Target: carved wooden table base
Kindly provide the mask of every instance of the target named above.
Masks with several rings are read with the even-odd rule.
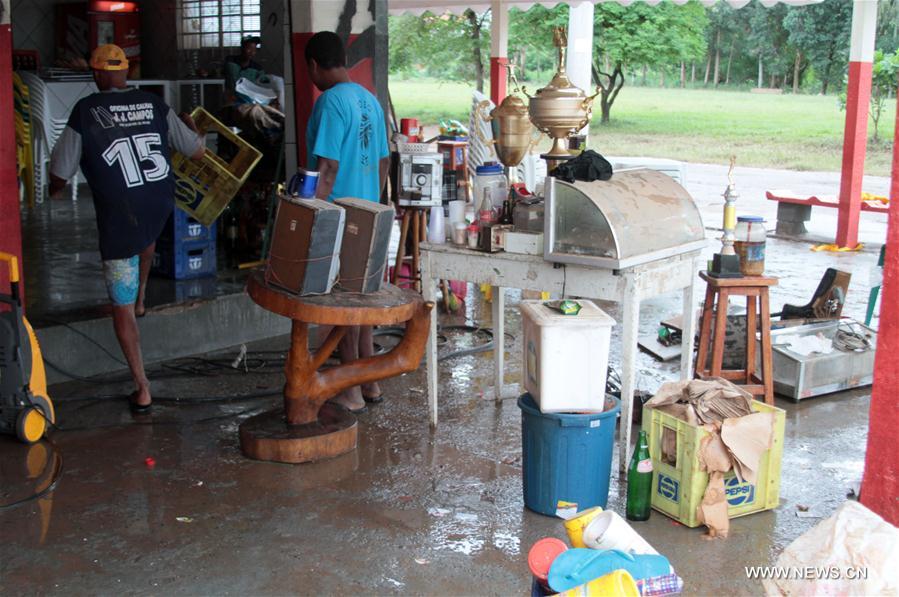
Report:
[[[250,276],[247,287],[250,297],[261,307],[292,319],[291,345],[287,359],[284,409],[251,417],[240,426],[241,449],[246,456],[256,459],[295,463],[331,458],[356,448],[357,431],[355,417],[347,411],[325,402],[344,390],[362,384],[370,383],[415,370],[421,362],[429,330],[431,303],[427,303],[416,293],[389,285],[377,293],[364,295],[335,290],[329,295],[298,297],[267,285],[259,270]],[[350,326],[365,325],[395,325],[406,323],[405,335],[399,344],[387,353],[328,368],[321,369]],[[308,344],[309,324],[335,326],[317,351],[310,351]]]

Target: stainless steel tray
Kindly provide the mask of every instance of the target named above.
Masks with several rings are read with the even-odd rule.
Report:
[[[821,334],[827,338],[834,338],[841,321],[827,321],[775,330],[771,331],[775,393],[791,398],[795,401],[843,390],[872,385],[875,353],[874,349],[863,352],[845,352],[836,348],[829,354],[813,353],[805,357],[778,343],[778,339],[791,335],[803,336]],[[857,322],[851,322],[852,327],[869,334],[872,345],[876,346],[877,332]],[[757,340],[757,355],[761,354],[761,343]],[[761,368],[759,355],[757,361],[757,371]],[[843,326],[847,325],[847,321],[843,319]]]

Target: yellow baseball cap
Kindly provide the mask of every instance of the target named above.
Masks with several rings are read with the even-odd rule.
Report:
[[[116,71],[127,70],[129,67],[129,63],[122,48],[113,44],[100,45],[92,51],[90,63],[91,68],[95,70],[108,71]]]

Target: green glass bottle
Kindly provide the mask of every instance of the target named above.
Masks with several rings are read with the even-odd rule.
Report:
[[[641,429],[628,470],[627,485],[626,518],[633,521],[644,521],[649,519],[651,509],[652,473],[653,469],[649,451],[648,439],[645,431]]]

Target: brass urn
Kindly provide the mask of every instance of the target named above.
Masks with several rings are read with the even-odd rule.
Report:
[[[536,91],[534,96],[529,96],[529,117],[535,127],[552,138],[553,142],[550,152],[541,156],[549,160],[571,158],[566,142],[569,136],[576,133],[589,123],[592,113],[592,104],[599,91],[590,97],[583,90],[573,85],[566,73],[565,63],[566,59],[567,35],[564,28],[560,27],[554,30],[554,44],[558,49],[559,65],[556,73],[548,85]]]
[[[485,113],[491,102],[485,100],[479,104],[478,112],[483,120],[490,123],[493,135],[493,141],[485,139],[477,127],[477,131],[483,143],[494,144],[498,159],[505,167],[512,168],[520,163],[535,141],[533,137],[534,132],[529,118],[528,107],[524,100],[514,92],[519,90],[517,82],[512,71],[513,66],[509,65],[509,80],[515,87],[513,94],[506,96],[500,104],[487,115]]]

